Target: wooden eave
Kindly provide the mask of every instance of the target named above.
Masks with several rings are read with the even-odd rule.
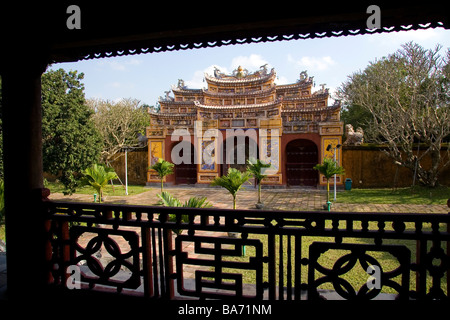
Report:
[[[194,89],[186,88],[172,87],[172,91],[180,95],[192,96],[193,95],[199,95],[203,94],[203,89]]]
[[[221,106],[213,105],[207,105],[201,104],[198,102],[195,103],[196,107],[201,110],[214,111],[224,111],[224,112],[232,110],[240,110],[238,109],[247,110],[247,109],[264,110],[269,109],[275,107],[280,107],[282,103],[282,101],[280,100],[276,100],[271,102],[259,104],[236,105],[219,105]]]
[[[159,102],[161,106],[194,106],[194,101],[184,101],[166,100],[160,100]]]
[[[212,84],[219,87],[228,87],[245,86],[258,85],[271,82],[275,79],[276,75],[274,74],[269,74],[259,77],[245,77],[241,79],[235,78],[218,78],[205,74],[205,79],[208,84]]]
[[[172,119],[192,119],[197,117],[197,113],[182,113],[184,114],[176,113],[151,113],[150,115],[153,117],[157,118]]]
[[[371,2],[335,2],[318,5],[301,2],[279,2],[269,10],[264,4],[258,7],[240,2],[235,4],[231,2],[227,4],[228,10],[218,10],[207,7],[199,12],[199,5],[186,2],[178,3],[165,12],[157,9],[153,3],[132,1],[115,4],[103,1],[77,2],[81,10],[81,29],[68,29],[66,23],[69,16],[66,11],[72,1],[60,1],[56,2],[37,2],[24,5],[20,2],[2,2],[0,6],[0,28],[5,31],[2,35],[1,65],[0,70],[11,67],[10,61],[29,59],[52,63],[147,53],[151,53],[241,44],[371,34],[441,27],[449,29],[450,12],[448,3],[440,1],[402,2],[378,2],[381,12],[381,28],[373,30],[367,28],[367,20],[369,16],[366,11]],[[205,10],[210,10],[211,18],[205,19]]]
[[[283,102],[295,102],[299,101],[303,102],[308,101],[315,102],[323,100],[328,98],[329,97],[329,93],[317,93],[304,97],[301,96],[297,97],[283,97]]]
[[[257,96],[262,97],[269,96],[276,93],[275,88],[276,87],[272,87],[267,89],[261,90],[252,91],[240,92],[214,92],[209,90],[205,90],[204,92],[204,96],[206,97],[217,98],[221,97],[226,98],[234,98],[232,97],[239,98],[252,97]]]
[[[289,91],[295,89],[303,89],[307,88],[312,87],[313,81],[311,77],[310,79],[291,84],[280,85],[276,85],[276,90],[281,92],[282,91]]]

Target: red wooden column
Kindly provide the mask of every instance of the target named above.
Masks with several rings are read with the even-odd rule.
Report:
[[[41,96],[41,75],[46,67],[45,60],[35,58],[38,54],[23,56],[21,58],[13,57],[6,63],[2,60],[3,66],[1,70],[2,82],[2,104],[4,163],[5,197],[5,213],[7,256],[7,293],[9,299],[41,299],[46,286],[47,276],[45,258],[46,239],[45,228],[42,210],[40,210],[43,182],[42,143],[41,123],[42,119]]]

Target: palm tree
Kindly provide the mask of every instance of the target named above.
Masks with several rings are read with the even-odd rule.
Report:
[[[164,177],[170,174],[174,174],[173,170],[174,164],[161,158],[159,158],[158,162],[151,166],[150,165],[150,169],[152,169],[156,171],[158,175],[161,180],[161,193],[163,193],[163,181]]]
[[[208,208],[213,206],[209,201],[208,202],[206,197],[192,197],[183,204],[180,200],[174,197],[168,192],[163,192],[157,195],[161,200],[164,206],[173,207],[178,207],[201,208]],[[181,221],[185,223],[189,222],[189,215],[182,215]],[[176,221],[176,214],[169,214],[169,221]],[[178,235],[183,231],[180,229],[172,229]]]
[[[322,174],[324,175],[327,181],[327,202],[329,202],[329,179],[335,175],[336,174],[345,174],[343,167],[339,166],[336,161],[330,158],[325,157],[323,160],[323,164],[317,164],[316,166],[312,167],[317,170]]]
[[[90,167],[86,168],[83,172],[84,176],[81,180],[81,185],[91,185],[97,192],[99,196],[99,201],[101,204],[102,200],[103,188],[107,185],[110,180],[118,178],[118,177],[113,168],[107,167],[103,165],[99,164],[95,164]]]
[[[268,177],[262,173],[265,172],[265,168],[270,168],[272,164],[268,163],[264,163],[258,159],[250,158],[252,159],[247,160],[248,165],[247,166],[247,170],[255,179],[258,185],[258,204],[261,204],[261,182],[264,178]]]
[[[240,171],[234,168],[229,168],[227,176],[216,177],[211,184],[213,186],[221,186],[229,191],[233,198],[233,209],[236,209],[236,196],[242,185],[249,180],[251,174],[248,172],[241,173]]]
[[[192,197],[188,200],[183,203],[178,199],[172,196],[170,193],[166,192],[162,192],[161,194],[157,194],[157,195],[161,200],[164,206],[175,207],[179,207],[200,208],[205,208],[212,207],[212,205],[209,201],[208,202],[206,197]]]

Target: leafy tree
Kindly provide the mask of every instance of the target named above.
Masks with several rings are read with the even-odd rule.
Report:
[[[152,166],[150,166],[150,169],[155,170],[161,180],[161,193],[163,193],[163,181],[164,177],[170,174],[174,174],[173,170],[174,164],[161,158],[160,158],[157,163],[156,163]]]
[[[80,172],[87,167],[98,161],[101,148],[101,138],[91,118],[92,113],[85,103],[84,87],[81,81],[85,75],[76,71],[65,72],[63,69],[47,71],[42,77],[42,102],[43,114],[42,125],[43,147],[43,159],[44,171],[57,175],[66,189],[65,193],[73,194],[78,184],[77,179]]]
[[[355,129],[361,127],[365,133],[367,131],[372,122],[372,114],[368,110],[363,107],[359,105],[352,104],[352,105],[345,106],[341,109],[341,113],[340,117],[344,124],[344,128],[346,124],[351,124]]]
[[[89,185],[93,187],[97,191],[98,197],[100,203],[102,202],[103,192],[104,186],[105,188],[109,181],[118,177],[113,168],[98,164],[95,164],[90,167],[86,168],[83,172],[84,177],[80,180],[82,185]]]
[[[433,50],[427,50],[416,44],[411,42],[404,45],[397,52],[370,64],[365,70],[353,74],[348,79],[338,90],[338,96],[348,105],[356,105],[370,113],[371,119],[365,132],[369,141],[388,146],[383,152],[394,161],[416,173],[419,181],[425,185],[432,187],[436,186],[439,174],[450,164],[450,146],[447,150],[447,156],[441,157],[441,145],[450,134],[450,48],[444,57],[439,54],[442,47],[438,46]],[[431,165],[423,166],[421,161],[430,156]],[[417,153],[416,143],[420,143],[421,152]]]
[[[258,185],[258,203],[261,203],[261,181],[265,178],[268,176],[263,174],[266,168],[270,168],[272,164],[267,164],[263,162],[259,159],[255,159],[251,159],[247,160],[247,170],[255,179]]]
[[[233,209],[236,209],[236,199],[237,193],[240,189],[244,183],[248,181],[251,175],[249,172],[242,173],[238,170],[234,168],[229,168],[227,175],[215,178],[211,184],[213,186],[220,186],[224,188],[229,191],[233,198]]]
[[[140,100],[128,98],[115,102],[98,99],[89,99],[87,102],[93,113],[93,120],[102,137],[103,143],[103,147],[101,152],[102,160],[106,163],[113,161],[117,158],[120,151],[124,148],[135,148],[140,146],[139,136],[145,135],[145,130],[150,121],[147,110],[148,105],[142,105]]]
[[[337,164],[337,162],[330,158],[325,157],[323,160],[323,164],[318,164],[315,166],[313,168],[323,174],[327,181],[327,202],[329,202],[329,179],[333,177],[336,174],[344,174],[345,172],[343,168]]]

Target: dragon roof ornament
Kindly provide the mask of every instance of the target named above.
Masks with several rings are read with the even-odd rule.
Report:
[[[254,81],[264,80],[268,80],[275,76],[275,70],[273,67],[269,73],[268,71],[268,64],[264,64],[266,65],[260,66],[260,69],[254,72],[250,72],[246,69],[239,65],[231,74],[226,74],[220,70],[217,66],[214,66],[214,73],[212,76],[205,72],[205,79],[212,82],[233,83],[249,82]]]

